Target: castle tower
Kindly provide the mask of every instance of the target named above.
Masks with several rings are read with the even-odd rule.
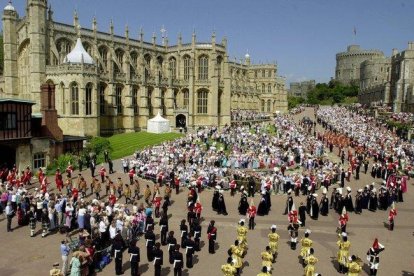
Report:
[[[29,93],[32,100],[36,101],[37,104],[33,106],[33,112],[35,113],[40,112],[41,86],[45,81],[46,57],[46,53],[47,51],[46,46],[47,18],[47,0],[28,0],[29,10],[29,16],[30,20],[29,27],[30,49],[29,61],[30,65],[31,85],[29,91],[23,91],[23,93]]]
[[[3,72],[5,84],[4,89],[5,94],[18,94],[18,81],[17,74],[18,76],[17,65],[17,40],[16,25],[18,16],[15,9],[9,1],[9,4],[4,8],[2,22],[3,20],[3,32],[4,54],[4,72]]]

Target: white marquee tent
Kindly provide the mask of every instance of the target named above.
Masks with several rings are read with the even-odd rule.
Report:
[[[153,118],[148,120],[147,127],[147,132],[152,133],[165,133],[170,132],[170,124],[169,120],[162,117],[158,111],[158,114]]]

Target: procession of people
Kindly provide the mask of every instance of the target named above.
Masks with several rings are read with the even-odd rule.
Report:
[[[120,171],[130,180],[124,183],[121,175],[114,175],[113,167],[107,171],[104,165],[89,181],[81,170],[76,177],[74,167],[69,163],[65,171],[55,170],[54,182],[40,169],[34,174],[29,167],[19,173],[18,168],[2,169],[1,207],[7,218],[7,231],[11,232],[15,214],[19,226],[28,226],[28,236],[45,238],[57,232],[64,234],[75,232],[79,240],[75,250],[70,249],[72,258],[69,263],[66,236],[62,242],[62,275],[87,275],[105,267],[106,248],[115,262],[115,275],[123,274],[123,252],[127,251],[131,265],[131,275],[139,275],[139,266],[145,260],[153,266],[155,275],[162,275],[162,268],[168,263],[173,265],[173,275],[181,275],[183,269],[191,270],[195,264],[193,256],[203,249],[201,240],[208,242],[208,254],[216,254],[220,228],[213,219],[203,223],[203,209],[208,208],[202,193],[212,190],[211,210],[219,217],[237,213],[242,218],[237,228],[235,241],[228,251],[228,260],[221,268],[224,275],[239,275],[243,273],[243,261],[248,251],[247,233],[258,227],[256,216],[272,218],[275,212],[285,215],[290,247],[294,251],[299,241],[301,262],[306,276],[317,273],[317,265],[326,262],[316,257],[318,249],[310,238],[311,230],[306,230],[302,237],[298,229],[305,227],[307,218],[317,221],[335,211],[338,216],[338,224],[332,227],[338,238],[337,272],[360,275],[362,259],[350,253],[349,229],[350,213],[368,217],[370,212],[383,211],[390,231],[398,227],[397,204],[402,203],[413,161],[414,147],[397,136],[368,116],[358,114],[343,107],[315,108],[315,122],[294,122],[292,115],[277,115],[271,122],[240,124],[222,127],[203,127],[179,139],[137,151],[133,158],[121,160]],[[259,275],[270,275],[278,256],[279,240],[278,227],[272,224],[268,236],[269,242],[257,262],[261,262]],[[378,255],[385,248],[377,240],[367,253],[371,275],[376,275],[379,261]],[[358,180],[362,172],[373,179],[357,189],[349,187],[354,179]],[[238,111],[233,116],[253,118],[266,118],[253,112],[245,113]],[[285,210],[274,210],[272,200],[286,200]],[[187,193],[187,202],[177,202],[173,198],[183,191]],[[168,211],[172,205],[180,205],[187,215]],[[225,204],[229,197],[240,197],[237,207]],[[145,239],[145,247],[140,247],[136,242]],[[171,219],[180,222],[172,228]],[[300,114],[302,107],[291,112]],[[315,130],[318,123],[322,130]]]

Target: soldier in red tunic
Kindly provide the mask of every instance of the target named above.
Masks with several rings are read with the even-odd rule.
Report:
[[[249,207],[247,211],[248,216],[249,220],[249,229],[252,230],[254,229],[255,225],[255,218],[257,211],[256,207],[255,207],[253,199],[251,199]]]

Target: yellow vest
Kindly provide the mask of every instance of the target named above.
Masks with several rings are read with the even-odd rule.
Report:
[[[226,265],[222,265],[221,268],[222,271],[224,276],[231,276],[235,275],[236,271],[236,268],[234,267],[230,264],[224,264]]]
[[[358,276],[362,270],[362,267],[356,262],[351,262],[346,265],[348,268],[348,275],[351,276]]]
[[[311,247],[313,243],[313,241],[308,238],[303,238],[302,240],[301,238],[301,243],[302,247],[301,249],[300,256],[305,259],[308,254],[309,250]]]

